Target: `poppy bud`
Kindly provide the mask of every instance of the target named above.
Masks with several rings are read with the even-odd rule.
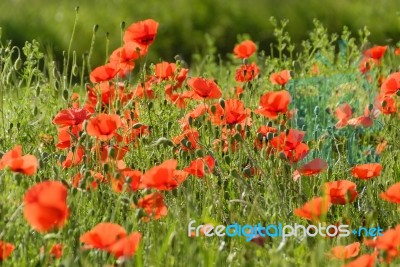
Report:
[[[113,147],[111,147],[108,152],[108,156],[112,158],[115,158],[117,153],[116,149]]]
[[[153,108],[154,104],[153,102],[148,102],[148,109],[151,110]]]
[[[78,74],[78,66],[76,65],[75,64],[72,68],[72,72],[73,76],[77,76]]]
[[[314,110],[314,114],[316,117],[319,113],[319,109],[320,110],[319,106],[315,106]]]
[[[287,159],[286,156],[284,152],[280,152],[279,154],[279,158],[282,159]]]
[[[214,115],[216,111],[216,107],[215,106],[211,106],[211,111]]]
[[[40,95],[41,89],[40,85],[38,84],[36,87],[36,96],[38,97]]]
[[[368,109],[370,111],[372,111],[373,107],[373,104],[369,104]]]
[[[204,153],[203,150],[199,149],[196,151],[196,156],[199,157],[204,157]]]
[[[14,173],[14,180],[17,182],[18,186],[21,182],[23,177],[22,174],[18,173]]]
[[[109,164],[107,163],[105,164],[104,165],[104,171],[105,173],[109,172],[110,168]]]
[[[193,124],[193,118],[190,116],[189,115],[188,122],[191,127]]]
[[[234,136],[233,135],[234,139],[240,142],[244,141],[243,140],[242,136],[238,133],[237,132]]]
[[[38,110],[37,106],[35,106],[33,111],[33,115],[36,116],[38,114]]]
[[[240,124],[236,124],[235,126],[236,130],[240,132],[241,130],[242,132],[242,126]]]
[[[268,132],[270,133],[267,133],[267,140],[269,141],[273,139],[274,135],[272,132]]]
[[[281,131],[285,130],[285,135],[288,136],[290,132],[290,129],[285,129],[287,130],[283,129]]]
[[[225,156],[224,159],[227,164],[230,164],[231,162],[231,158],[229,156]]]
[[[382,108],[385,108],[387,106],[387,102],[385,99],[382,103]]]
[[[122,31],[123,30],[125,29],[125,21],[122,21],[120,25]]]
[[[262,133],[257,133],[257,139],[260,141],[262,141],[263,137],[264,137]]]
[[[93,33],[96,33],[99,27],[98,23],[97,25],[96,23],[93,27]]]
[[[18,57],[14,63],[14,68],[15,70],[19,70],[22,66],[22,61],[20,57]]]
[[[237,178],[241,177],[240,176],[237,170],[234,169],[234,171],[233,169],[231,173],[233,177]]]
[[[170,140],[164,137],[162,137],[160,138],[153,143],[153,146],[157,146],[161,145],[166,146],[174,146],[173,142]]]
[[[272,127],[273,126],[273,122],[271,121],[270,120],[267,124],[268,127]]]
[[[396,93],[397,96],[400,96],[400,90],[398,89]]]
[[[132,127],[132,129],[138,129],[142,127],[144,125],[141,123],[135,123]]]
[[[181,149],[179,152],[179,157],[182,158],[186,158],[188,154],[187,151]]]
[[[144,217],[148,217],[147,216],[146,212],[142,209],[138,209],[136,213],[136,217],[138,220]]]
[[[65,89],[64,88],[63,93],[62,95],[64,100],[68,101],[69,97],[69,95],[67,89]]]
[[[191,148],[192,147],[192,143],[189,141],[187,141],[185,146],[188,148]]]
[[[225,109],[225,100],[221,98],[220,100],[219,98],[219,103],[222,108]]]
[[[79,12],[79,6],[76,6],[75,9],[76,12]]]

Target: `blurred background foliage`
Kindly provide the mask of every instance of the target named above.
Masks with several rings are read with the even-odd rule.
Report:
[[[73,42],[72,47],[79,55],[90,49],[93,28],[94,24],[99,24],[92,60],[92,66],[102,64],[106,57],[107,32],[109,41],[109,54],[121,44],[121,22],[125,21],[127,26],[136,21],[152,17],[160,23],[159,32],[156,41],[151,48],[149,58],[152,62],[161,60],[172,61],[176,55],[180,55],[190,63],[194,53],[203,53],[207,47],[206,33],[214,40],[217,51],[223,55],[230,53],[242,34],[246,34],[259,44],[260,50],[270,51],[270,43],[274,41],[273,26],[268,19],[273,15],[277,20],[286,19],[290,20],[287,29],[297,50],[299,49],[301,41],[307,38],[310,31],[314,28],[313,19],[318,19],[331,33],[335,32],[340,33],[346,24],[354,34],[366,25],[371,32],[371,45],[396,44],[400,38],[400,0],[338,0],[332,1],[310,0],[251,0],[243,1],[221,0],[169,0],[165,1],[153,0],[52,0],[0,0],[0,26],[2,30],[2,41],[11,40],[14,45],[21,46],[27,41],[34,39],[39,40],[46,50],[53,51],[59,59],[63,50],[67,50],[71,35],[75,17],[74,6],[79,6],[79,19],[76,30],[76,37]]]

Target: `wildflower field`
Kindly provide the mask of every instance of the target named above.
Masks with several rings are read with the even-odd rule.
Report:
[[[316,266],[400,266],[400,230],[398,204],[400,199],[400,133],[398,102],[400,86],[400,46],[370,43],[366,27],[353,36],[345,26],[341,33],[331,34],[317,19],[309,36],[296,50],[286,29],[287,21],[271,20],[276,38],[268,52],[259,50],[257,36],[241,36],[228,55],[219,55],[211,38],[205,40],[208,49],[202,54],[194,54],[190,65],[178,56],[174,62],[148,60],[153,43],[164,41],[156,37],[160,23],[151,18],[121,24],[120,47],[107,47],[104,65],[92,65],[94,41],[87,53],[79,54],[70,48],[75,38],[86,38],[74,34],[61,62],[54,60],[37,41],[28,41],[22,49],[0,38],[0,266]],[[275,235],[277,229],[250,228],[228,235],[218,236],[219,225],[302,225],[309,233],[287,233],[285,238]],[[349,229],[348,235],[337,229]]]

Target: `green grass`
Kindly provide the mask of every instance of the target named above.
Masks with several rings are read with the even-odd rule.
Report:
[[[39,160],[39,170],[35,176],[24,176],[7,170],[0,173],[0,239],[14,244],[16,249],[2,266],[104,266],[117,263],[108,253],[91,250],[83,250],[78,238],[101,222],[112,222],[120,224],[129,232],[140,231],[143,237],[136,255],[120,265],[125,266],[341,266],[344,262],[330,259],[325,255],[332,247],[363,240],[354,237],[329,239],[321,238],[289,238],[285,244],[281,244],[281,238],[267,239],[263,247],[238,237],[189,238],[186,232],[189,221],[227,225],[236,222],[243,224],[299,223],[307,226],[307,221],[295,216],[293,211],[315,196],[321,196],[324,182],[345,179],[355,182],[360,195],[354,203],[343,206],[333,206],[327,214],[327,223],[350,220],[351,227],[380,227],[386,230],[396,226],[400,218],[397,207],[379,198],[379,194],[398,181],[400,176],[398,114],[379,117],[371,128],[347,128],[338,130],[333,127],[336,122],[333,112],[338,104],[348,102],[354,109],[357,116],[363,114],[365,105],[371,103],[379,88],[376,83],[370,84],[358,70],[362,47],[369,43],[367,33],[354,38],[346,29],[337,37],[333,36],[319,23],[315,21],[315,28],[296,54],[290,52],[291,42],[281,27],[277,26],[274,56],[267,56],[261,51],[250,60],[257,63],[261,70],[259,78],[248,85],[242,99],[248,109],[257,109],[260,95],[268,91],[280,89],[269,82],[270,73],[289,68],[295,74],[286,87],[293,99],[290,109],[297,109],[297,116],[291,119],[287,127],[307,131],[305,141],[311,149],[303,163],[320,156],[329,163],[329,170],[314,177],[303,177],[299,183],[292,181],[292,173],[300,164],[290,164],[276,156],[267,157],[265,152],[253,149],[257,128],[268,123],[266,118],[252,113],[252,126],[246,129],[246,138],[240,142],[239,150],[223,153],[213,148],[213,141],[221,136],[221,127],[213,126],[204,116],[194,122],[199,131],[202,148],[193,153],[177,152],[178,146],[155,146],[156,141],[163,137],[169,139],[181,133],[179,119],[199,103],[191,101],[187,109],[179,109],[165,101],[163,83],[154,87],[157,99],[139,99],[140,122],[151,127],[151,134],[139,139],[137,146],[131,144],[124,160],[127,166],[144,171],[168,159],[175,158],[179,161],[178,169],[182,169],[200,154],[214,156],[217,165],[214,172],[202,179],[191,176],[175,190],[163,192],[169,215],[158,220],[142,221],[143,212],[130,206],[140,198],[155,190],[115,193],[108,184],[101,184],[97,191],[71,187],[72,177],[79,172],[84,173],[90,170],[113,173],[95,161],[96,155],[89,151],[95,139],[87,135],[81,142],[88,152],[87,162],[65,170],[57,163],[66,155],[66,151],[56,149],[57,129],[52,120],[59,110],[69,107],[72,92],[80,93],[82,105],[85,99],[88,70],[77,60],[78,74],[64,68],[63,73],[58,72],[63,62],[53,62],[51,56],[42,50],[39,43],[27,43],[21,54],[25,54],[22,66],[14,61],[18,51],[2,40],[0,51],[0,90],[1,96],[0,151],[4,153],[17,144],[22,144],[24,154],[34,154]],[[58,231],[40,235],[24,220],[22,199],[27,189],[43,180],[58,180],[68,186],[68,203],[71,213],[65,226]],[[234,79],[235,70],[242,62],[229,55],[223,62],[210,39],[202,53],[193,53],[194,62],[190,69],[190,77],[203,76],[216,79],[223,91],[223,99],[234,97],[229,89],[237,85]],[[164,24],[161,20],[161,31],[149,53],[151,58],[156,49],[164,46],[176,52],[176,39],[183,43],[173,24]],[[381,175],[373,180],[363,181],[352,177],[349,169],[357,163],[380,162],[384,166]],[[386,75],[400,68],[400,59],[395,57],[391,46],[383,60],[383,65],[372,70],[370,74],[374,79],[380,74]],[[143,72],[152,73],[154,61],[147,60],[137,65],[138,72],[126,80],[129,89],[141,79]],[[63,243],[64,249],[62,259],[55,260],[38,252],[43,245],[46,251],[55,243]],[[244,177],[244,168],[249,164],[263,171],[251,178]],[[389,142],[387,149],[379,156],[373,152],[382,137]],[[78,35],[71,48],[84,41],[90,48],[90,34]],[[94,6],[92,14],[83,11],[81,16],[89,17],[104,9],[112,10],[110,6]],[[115,11],[110,15],[117,20],[132,20],[126,14]],[[56,31],[69,37],[71,22]],[[310,74],[310,67],[316,63],[321,69],[317,76]],[[120,35],[115,23],[110,31],[115,41]],[[372,249],[362,246],[360,254],[372,253]],[[93,54],[94,62],[106,56]],[[78,30],[89,25],[78,23]],[[187,21],[191,18],[190,13],[177,13],[188,16]],[[232,39],[228,39],[230,48],[234,46]],[[40,7],[49,10],[52,5]],[[199,37],[187,41],[197,42]],[[271,123],[278,127],[278,120]],[[54,36],[49,34],[50,42]],[[202,36],[202,32],[193,34]]]

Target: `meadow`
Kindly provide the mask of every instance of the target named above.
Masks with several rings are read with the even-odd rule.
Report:
[[[93,38],[88,53],[81,54],[73,49],[74,40],[81,38],[76,33],[76,23],[62,61],[57,61],[36,41],[27,41],[22,49],[0,38],[0,191],[0,265],[7,266],[378,266],[396,266],[399,262],[400,232],[398,206],[400,202],[399,117],[397,100],[400,87],[400,49],[393,44],[371,43],[369,30],[365,28],[353,34],[345,26],[340,33],[330,33],[320,21],[314,20],[312,30],[296,52],[287,28],[287,21],[270,18],[275,38],[268,54],[259,48],[257,37],[240,36],[227,55],[220,54],[212,38],[205,38],[203,51],[194,54],[190,63],[177,56],[175,61],[151,61],[153,44],[165,42],[158,34],[159,23],[154,18],[121,23],[119,46],[110,45],[106,63],[96,64]],[[311,236],[293,235],[285,238],[268,236],[265,231],[254,233],[243,231],[241,236],[216,236],[214,226],[236,224],[244,225],[314,225],[370,229],[342,237],[337,231]],[[193,231],[187,227],[192,220],[203,227]],[[383,229],[378,236],[375,229]]]

